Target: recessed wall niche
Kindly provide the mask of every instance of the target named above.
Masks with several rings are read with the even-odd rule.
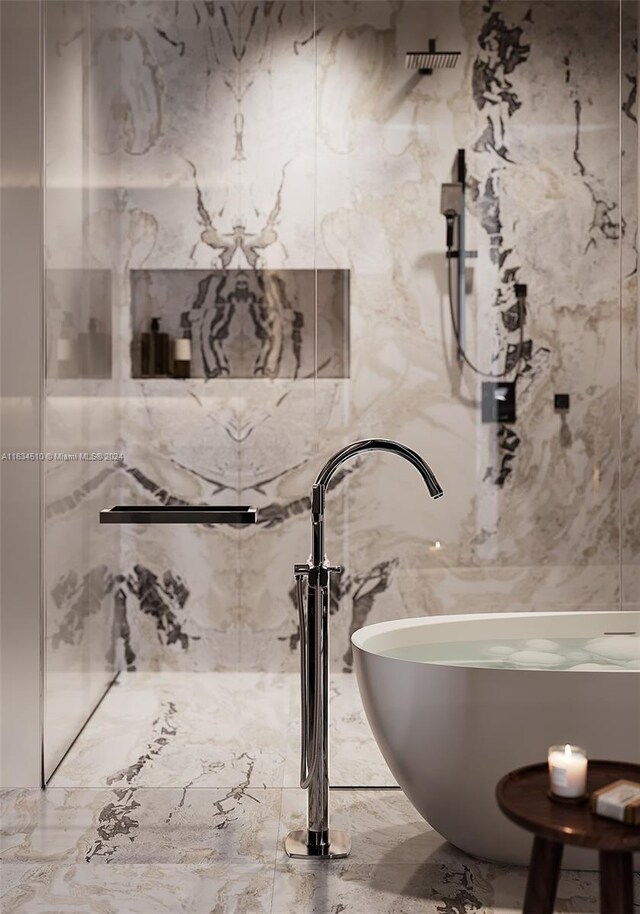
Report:
[[[349,376],[349,270],[294,270],[131,270],[132,343],[131,348],[132,377],[257,378],[337,378]]]

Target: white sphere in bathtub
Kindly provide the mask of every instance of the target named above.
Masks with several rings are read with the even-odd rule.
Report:
[[[520,666],[529,667],[552,667],[560,665],[565,661],[561,654],[535,650],[525,650],[513,653],[509,659],[512,662]]]
[[[556,653],[559,651],[560,647],[558,642],[545,639],[528,639],[525,644],[525,649],[531,651],[547,652]]]
[[[487,654],[499,658],[506,658],[511,656],[514,652],[514,648],[504,645],[495,645],[487,648]]]
[[[640,636],[626,635],[613,635],[589,641],[585,647],[587,651],[598,656],[617,661],[627,661],[640,659]]]

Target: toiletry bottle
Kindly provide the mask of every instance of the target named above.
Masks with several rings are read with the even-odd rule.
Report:
[[[145,378],[153,376],[153,366],[154,364],[152,346],[152,337],[150,331],[144,331],[139,334],[140,348],[140,371],[139,376]],[[152,327],[154,319],[152,319]]]
[[[147,378],[152,376],[154,363],[152,343],[152,336],[150,331],[145,331],[140,334],[140,377]],[[155,319],[152,319],[151,325],[153,326]]]
[[[88,327],[88,332],[80,334],[79,342],[81,370],[82,376],[88,378],[107,378],[111,376],[111,339],[109,335],[99,331],[98,322],[95,317],[90,317]]]
[[[136,330],[133,330],[130,348],[131,370],[131,378],[139,378],[144,376],[142,365],[142,340],[143,334]]]
[[[156,319],[156,328],[151,330],[154,337],[155,361],[155,376],[160,377],[165,377],[169,376],[170,362],[170,339],[168,334],[160,331],[160,318]]]
[[[191,374],[192,344],[190,326],[185,323],[183,318],[180,335],[173,340],[173,346],[172,373],[175,378],[189,378]]]
[[[169,373],[169,355],[170,351],[168,334],[160,332],[160,318],[152,317],[151,321],[150,332],[142,334],[142,376],[151,377],[167,377]]]
[[[65,311],[59,337],[56,346],[57,377],[61,379],[77,378],[79,374],[78,343],[74,329],[70,311]]]

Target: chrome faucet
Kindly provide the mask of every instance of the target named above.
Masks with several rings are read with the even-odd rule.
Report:
[[[377,450],[394,453],[408,460],[420,473],[432,498],[442,497],[443,491],[431,469],[416,452],[397,442],[383,439],[366,439],[347,446],[330,458],[318,475],[312,489],[311,505],[312,519],[312,546],[310,560],[305,564],[296,564],[294,568],[300,628],[301,674],[301,758],[300,787],[308,790],[307,828],[290,832],[285,841],[285,850],[289,857],[310,857],[341,858],[349,855],[351,846],[347,832],[329,829],[329,782],[328,761],[329,739],[329,589],[330,575],[340,573],[342,567],[328,565],[325,553],[324,512],[326,490],[335,472],[344,461],[362,452]],[[306,609],[304,589],[305,578],[307,582]]]

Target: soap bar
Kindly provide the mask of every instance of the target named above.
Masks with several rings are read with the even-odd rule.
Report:
[[[599,815],[617,820],[628,824],[640,826],[640,783],[623,780],[618,780],[607,786],[593,792],[590,799],[591,810]]]

